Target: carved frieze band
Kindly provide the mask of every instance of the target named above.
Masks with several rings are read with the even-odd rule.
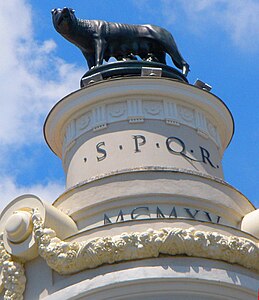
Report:
[[[215,259],[237,264],[252,270],[259,272],[259,251],[258,244],[248,239],[235,236],[228,236],[215,232],[207,232],[190,228],[186,229],[180,228],[163,228],[159,230],[154,230],[150,229],[143,232],[124,233],[120,235],[103,237],[80,242],[66,242],[59,239],[54,231],[50,228],[44,228],[44,223],[37,209],[33,211],[32,220],[34,233],[38,246],[38,252],[41,257],[45,259],[50,268],[61,274],[72,274],[86,269],[95,268],[103,264],[112,264],[116,262],[157,257],[161,254],[168,255],[183,255],[206,258]],[[4,300],[22,300],[25,289],[26,279],[24,269],[22,262],[17,261],[5,250],[2,236],[0,236],[0,265],[2,269],[1,275],[0,286],[1,290],[5,289]]]
[[[5,291],[4,298],[6,300],[23,300],[23,294],[25,290],[26,279],[22,262],[14,261],[11,255],[7,253],[4,247],[3,237],[1,235],[0,240],[0,265],[2,269],[1,273],[1,291],[4,287]]]
[[[178,228],[165,228],[158,230],[148,230],[143,232],[125,233],[120,235],[97,238],[88,241],[76,242],[65,242],[57,238],[56,234],[52,229],[43,227],[43,222],[38,212],[34,211],[33,218],[34,232],[38,243],[39,255],[43,257],[51,268],[61,274],[71,274],[85,269],[94,268],[104,264],[110,264],[121,261],[157,257],[161,254],[172,255],[184,255],[214,259],[225,261],[231,263],[235,263],[245,267],[259,272],[259,249],[257,244],[248,239],[234,236],[228,236],[214,232],[208,232],[197,230],[193,228],[186,229]]]
[[[76,138],[85,133],[92,130],[94,131],[103,129],[107,127],[107,125],[115,122],[127,120],[130,123],[142,123],[146,119],[162,120],[169,124],[177,126],[181,124],[189,126],[197,130],[198,134],[206,138],[212,139],[220,149],[221,145],[219,134],[216,126],[208,117],[205,113],[200,110],[191,108],[181,104],[174,102],[171,100],[155,100],[135,99],[136,98],[110,104],[104,104],[93,107],[76,119],[72,120],[67,126],[64,139],[63,150],[66,150],[69,146]]]

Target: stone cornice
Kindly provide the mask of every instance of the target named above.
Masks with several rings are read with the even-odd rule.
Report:
[[[67,124],[64,136],[63,152],[66,153],[77,139],[84,134],[90,131],[97,131],[105,129],[109,124],[126,121],[130,123],[142,123],[147,120],[159,120],[163,121],[167,124],[176,126],[185,125],[190,127],[197,131],[198,134],[206,138],[210,138],[217,146],[220,150],[221,144],[217,127],[213,118],[209,113],[197,108],[192,108],[186,105],[180,104],[176,99],[160,99],[149,97],[147,98],[143,97],[137,98],[136,96],[127,100],[121,99],[117,99],[115,103],[102,103],[91,107],[77,116]]]
[[[90,177],[90,178],[79,183],[67,189],[65,192],[66,193],[75,188],[77,188],[94,181],[113,176],[117,175],[126,174],[134,172],[165,172],[182,173],[184,174],[197,176],[206,179],[210,180],[215,181],[224,185],[228,186],[244,196],[241,192],[237,190],[232,186],[221,178],[217,177],[197,171],[180,168],[173,167],[155,166],[141,166],[143,167],[139,167],[124,169],[119,170],[108,172],[110,173],[104,173],[96,176]]]
[[[234,129],[233,119],[230,112],[224,103],[217,97],[194,86],[176,81],[163,78],[142,78],[129,78],[121,80],[110,80],[102,83],[102,85],[95,84],[75,92],[66,97],[57,103],[48,116],[44,126],[44,132],[45,138],[50,147],[59,157],[63,157],[62,152],[67,151],[73,146],[73,141],[83,134],[89,131],[101,130],[105,128],[110,124],[121,121],[126,121],[130,123],[142,122],[146,119],[162,120],[168,124],[179,126],[180,125],[186,125],[195,129],[198,134],[210,139],[215,143],[222,154],[232,137]]]
[[[90,178],[79,183],[69,188],[54,201],[53,204],[55,207],[58,206],[58,203],[62,202],[63,197],[69,196],[71,192],[75,192],[75,189],[79,189],[84,186],[90,183],[107,178],[121,175],[133,173],[148,172],[152,172],[171,173],[195,176],[205,180],[214,181],[225,186],[229,188],[239,195],[243,198],[248,202],[251,208],[256,209],[252,202],[240,191],[227,182],[220,178],[207,174],[192,170],[185,169],[181,168],[170,167],[158,166],[142,166],[144,167],[139,167],[127,169],[116,170],[109,173],[104,173],[97,176],[90,177]]]

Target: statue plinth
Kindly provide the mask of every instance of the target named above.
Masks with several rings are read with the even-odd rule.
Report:
[[[140,76],[153,76],[169,78],[179,80],[179,81],[188,83],[187,78],[181,72],[174,68],[164,64],[155,62],[141,61],[130,60],[128,61],[114,62],[99,66],[91,69],[84,74],[82,78],[80,83],[81,87],[85,87],[90,83],[111,78],[125,77]],[[152,72],[145,72],[147,68]],[[154,72],[157,70],[159,72]]]

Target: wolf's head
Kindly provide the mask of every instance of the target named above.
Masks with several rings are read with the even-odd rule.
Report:
[[[68,33],[72,30],[74,25],[75,25],[76,18],[74,12],[75,12],[73,9],[64,7],[66,8],[61,9],[59,8],[54,9],[51,11],[52,15],[53,24],[55,28],[59,33],[64,34]]]

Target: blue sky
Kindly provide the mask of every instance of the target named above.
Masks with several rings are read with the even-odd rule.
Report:
[[[1,36],[0,59],[0,86],[1,90],[0,131],[0,209],[17,196],[26,193],[32,193],[49,202],[53,201],[65,190],[65,180],[61,162],[47,146],[43,138],[42,129],[45,118],[52,106],[61,98],[70,92],[79,88],[79,80],[86,70],[86,64],[79,50],[56,33],[52,25],[50,12],[52,8],[65,6],[74,8],[78,17],[88,19],[103,19],[109,21],[138,24],[155,24],[166,28],[173,34],[182,54],[192,68],[188,78],[191,84],[198,78],[212,85],[212,92],[222,99],[232,112],[235,122],[235,133],[232,141],[225,153],[223,161],[225,180],[246,195],[255,206],[259,207],[258,169],[259,165],[259,132],[258,127],[259,115],[259,0],[93,0],[81,1],[71,0],[67,1],[57,0],[12,0],[0,2],[0,32]]]

